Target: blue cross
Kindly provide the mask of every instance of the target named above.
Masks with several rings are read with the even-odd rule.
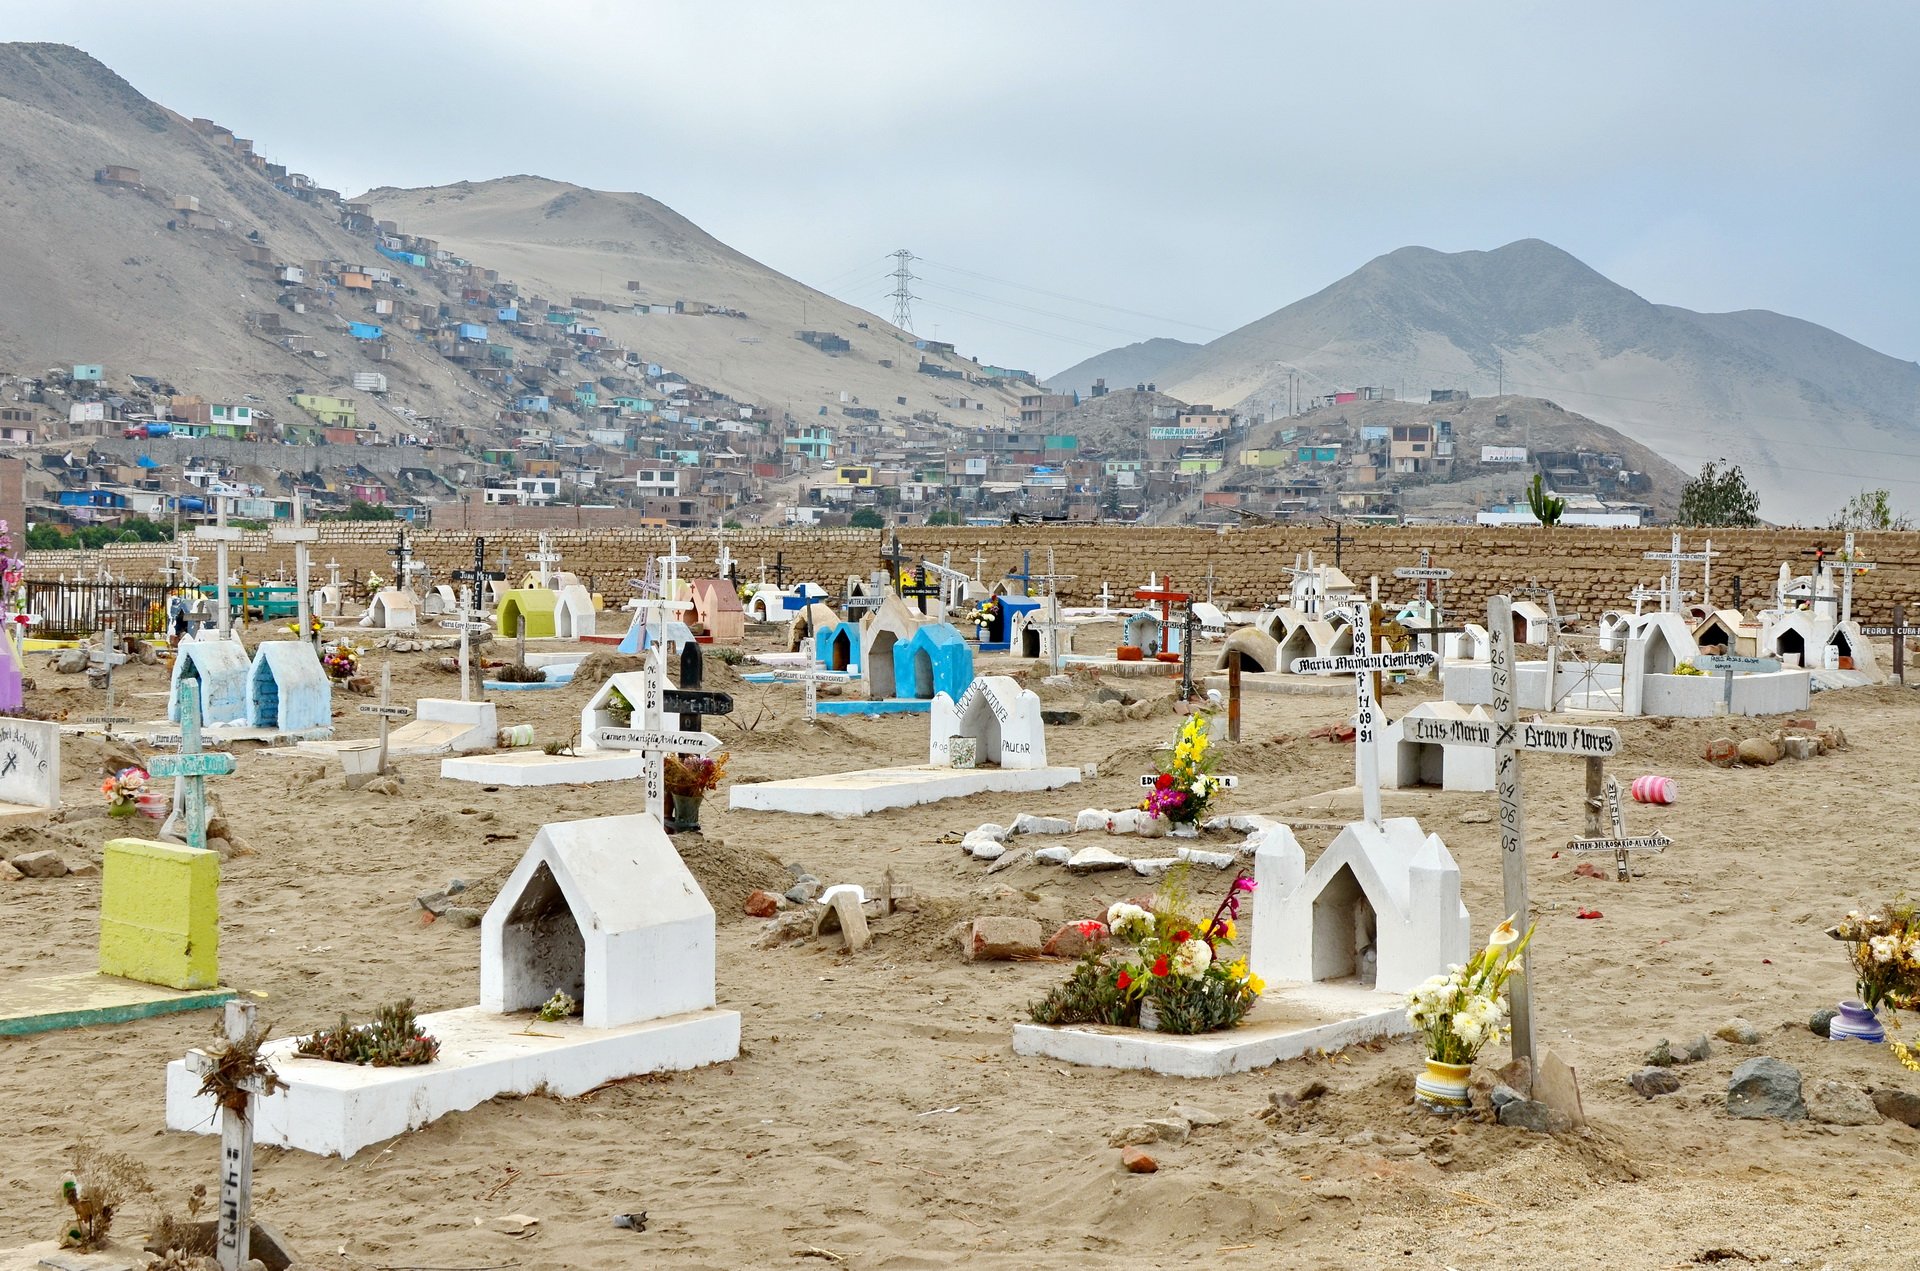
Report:
[[[179,695],[181,731],[181,745],[178,754],[158,756],[149,763],[149,771],[154,777],[181,777],[184,787],[182,817],[185,827],[185,837],[190,846],[205,850],[207,817],[205,779],[210,776],[228,775],[234,771],[234,759],[230,754],[202,751],[200,737],[202,704],[199,670],[190,659],[181,670],[182,690]]]
[[[1022,565],[1019,572],[1009,571],[1004,577],[1020,583],[1022,596],[1031,596],[1030,585],[1032,577],[1030,570],[1030,551],[1023,549],[1022,558]]]

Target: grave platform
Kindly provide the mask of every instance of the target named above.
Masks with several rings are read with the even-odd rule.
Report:
[[[734,1059],[739,1053],[741,1017],[735,1010],[707,1009],[605,1029],[588,1029],[576,1021],[537,1023],[531,1013],[508,1015],[473,1006],[418,1017],[422,1029],[441,1041],[440,1057],[426,1066],[376,1068],[295,1057],[296,1038],[276,1039],[262,1048],[287,1088],[255,1102],[255,1141],[325,1155],[351,1156],[363,1148],[503,1095],[528,1095],[540,1091],[564,1098],[576,1097],[613,1080],[661,1071],[681,1071]],[[182,1059],[168,1064],[166,1080],[166,1127],[213,1135],[219,1126],[211,1099],[197,1095],[199,1081]]]
[[[1060,660],[1063,673],[1076,669],[1091,669],[1102,675],[1136,678],[1163,678],[1179,680],[1181,672],[1180,663],[1160,662],[1150,658],[1134,661],[1123,661],[1110,657],[1063,654]],[[1039,665],[1046,666],[1046,659],[1037,659]],[[1031,663],[1035,659],[1022,659]]]
[[[256,743],[268,746],[294,746],[303,742],[330,739],[336,730],[330,726],[291,730],[234,725],[210,726],[202,727],[201,736],[203,746],[244,742]],[[178,734],[181,725],[162,719],[117,726],[113,734],[122,737],[143,738],[150,734]],[[95,724],[71,725],[62,724],[62,734],[104,734],[104,728]]]
[[[19,1036],[95,1025],[123,1023],[170,1013],[215,1008],[236,995],[233,989],[222,988],[180,991],[152,984],[89,972],[83,972],[14,982],[0,1001],[0,1036]]]
[[[572,673],[568,668],[564,679],[527,682],[514,682],[487,680],[482,682],[484,689],[489,692],[509,692],[551,690],[566,687],[570,684]]]
[[[55,809],[51,807],[0,801],[0,834],[15,827],[35,827],[45,824]]]
[[[1350,981],[1271,985],[1240,1028],[1190,1036],[1097,1025],[1053,1026],[1020,1023],[1014,1027],[1013,1048],[1017,1055],[1055,1059],[1083,1066],[1143,1070],[1185,1078],[1217,1077],[1264,1067],[1318,1051],[1335,1051],[1354,1044],[1410,1033],[1403,994],[1375,992]]]
[[[931,699],[885,699],[881,700],[819,699],[816,704],[817,713],[824,715],[843,716],[872,716],[913,713],[928,713],[931,709]]]
[[[730,784],[728,809],[783,812],[846,818],[892,808],[908,807],[984,793],[1022,793],[1057,789],[1081,780],[1080,768],[1059,766],[1025,769],[990,767],[960,769],[936,765],[902,767],[853,771],[778,781]]]
[[[645,756],[637,752],[600,750],[577,756],[549,755],[535,748],[491,754],[449,757],[441,761],[441,778],[482,784],[519,787],[632,780],[641,776],[645,767]]]

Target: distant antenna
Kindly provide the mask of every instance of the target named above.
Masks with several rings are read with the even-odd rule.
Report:
[[[894,302],[893,323],[898,329],[911,333],[913,329],[911,310],[911,302],[914,298],[909,285],[916,277],[910,273],[910,263],[915,257],[908,249],[900,249],[890,254],[898,261],[893,275],[895,286],[892,296]]]

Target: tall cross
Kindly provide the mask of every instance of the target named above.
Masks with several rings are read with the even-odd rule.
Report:
[[[214,542],[216,549],[216,583],[217,629],[220,636],[225,639],[231,632],[231,616],[229,608],[228,582],[229,578],[228,559],[229,543],[240,540],[241,530],[227,525],[228,497],[223,494],[213,494],[216,512],[216,526],[195,526],[194,535],[196,539]]]
[[[1681,566],[1684,561],[1702,563],[1704,567],[1702,601],[1710,606],[1710,580],[1711,560],[1717,553],[1713,552],[1709,539],[1704,551],[1688,553],[1682,550],[1682,534],[1677,530],[1672,533],[1671,550],[1664,552],[1643,552],[1644,559],[1666,562],[1668,566],[1667,595],[1667,611],[1678,613],[1683,595],[1681,588]]]
[[[401,591],[410,591],[412,563],[412,553],[405,528],[396,531],[396,546],[387,553],[395,560],[396,573],[395,588]]]
[[[773,571],[776,588],[784,589],[784,581],[788,571],[784,564],[784,551],[777,551]],[[764,582],[765,569],[763,561],[762,572]]]
[[[234,758],[229,754],[203,751],[201,746],[202,688],[197,664],[189,658],[181,667],[179,678],[180,749],[176,754],[157,756],[149,762],[148,771],[155,777],[178,777],[177,787],[180,791],[177,814],[183,823],[182,836],[190,846],[202,849],[206,847],[207,808],[205,782],[208,777],[226,775],[234,772]]]
[[[1047,552],[1047,573],[1039,575],[1033,575],[1027,580],[1029,584],[1033,582],[1044,582],[1046,594],[1050,596],[1056,595],[1058,591],[1058,582],[1075,580],[1076,575],[1064,575],[1057,573],[1053,547],[1048,547]]]
[[[891,550],[883,550],[880,554],[880,558],[888,567],[887,573],[889,589],[897,589],[903,580],[903,566],[908,557],[902,550],[896,533],[893,538]]]
[[[1163,584],[1155,585],[1150,575],[1149,586],[1137,589],[1134,594],[1136,599],[1160,603],[1162,610],[1161,624],[1163,633],[1170,629],[1172,604],[1188,602],[1191,597],[1187,593],[1175,591],[1171,577]]]
[[[310,606],[308,544],[318,542],[319,529],[305,525],[303,492],[296,488],[292,497],[292,527],[273,527],[272,536],[278,542],[289,542],[294,544],[299,638],[311,644],[316,640]]]
[[[1846,532],[1840,562],[1842,577],[1842,586],[1839,616],[1839,624],[1845,624],[1851,620],[1854,581],[1856,574],[1870,571],[1875,568],[1875,563],[1856,558],[1854,532],[1850,530]]]
[[[1434,665],[1438,656],[1428,649],[1400,653],[1373,653],[1372,623],[1375,616],[1372,606],[1356,606],[1352,631],[1356,654],[1293,659],[1290,670],[1295,674],[1352,674],[1355,686],[1355,748],[1356,778],[1361,790],[1363,819],[1374,826],[1381,823],[1380,764],[1376,735],[1381,722],[1374,678],[1379,671],[1423,669]]]
[[[977,582],[981,581],[981,573],[987,559],[980,549],[976,547],[976,552],[971,560],[975,567],[971,581]]]
[[[1421,584],[1422,598],[1427,604],[1427,626],[1408,629],[1428,637],[1428,646],[1438,652],[1440,648],[1439,637],[1443,634],[1457,632],[1461,629],[1443,626],[1442,608],[1440,598],[1440,583],[1453,577],[1452,569],[1431,566],[1431,550],[1423,547],[1420,552],[1418,565],[1413,567],[1400,567],[1395,570],[1395,578],[1405,580],[1416,580]]]
[[[241,1271],[250,1260],[251,1221],[250,1216],[255,1104],[268,1093],[271,1071],[246,1076],[239,1080],[238,1106],[220,1106],[221,1133],[220,1200],[215,1222],[216,1260],[221,1271]],[[224,1005],[224,1035],[229,1046],[243,1042],[254,1030],[258,1004],[233,998]],[[184,1061],[189,1072],[203,1078],[216,1071],[219,1059],[197,1048],[189,1052]]]
[[[1051,674],[1057,676],[1061,670],[1062,641],[1060,637],[1075,626],[1062,618],[1057,595],[1050,595],[1042,612],[1045,615],[1031,625],[1042,633],[1048,652]]]
[[[360,705],[358,713],[378,716],[380,723],[376,775],[386,775],[390,726],[393,719],[410,717],[413,713],[410,707],[392,705],[390,698],[391,662],[383,662],[379,703]],[[466,687],[463,680],[463,694]]]
[[[642,700],[638,707],[639,727],[599,729],[593,738],[598,746],[608,749],[641,751],[643,757],[646,811],[664,824],[665,816],[665,756],[670,753],[711,753],[722,745],[718,739],[702,731],[668,731],[664,726],[666,658],[663,640],[645,651]]]
[[[1322,542],[1332,544],[1335,548],[1335,569],[1343,569],[1343,548],[1348,543],[1355,542],[1352,538],[1344,536],[1344,520],[1333,519],[1334,533],[1331,537],[1323,538]]]
[[[476,630],[487,630],[492,625],[482,620],[483,611],[478,601],[489,580],[505,580],[505,571],[488,571],[485,566],[485,537],[475,537],[472,568],[468,570],[453,570],[450,577],[462,584],[459,610],[450,621],[442,620],[441,627],[457,627],[460,633],[460,649],[461,701],[470,701],[471,634]]]
[[[716,567],[716,578],[731,579],[735,572],[735,562],[725,536],[724,521],[716,531],[717,546]]]
[[[527,554],[526,561],[536,564],[536,576],[539,588],[550,589],[552,584],[552,573],[550,566],[558,564],[562,559],[560,554],[551,550],[549,533],[541,532],[538,538],[538,548],[536,552]]]
[[[1193,603],[1189,599],[1184,616],[1182,636],[1182,677],[1179,700],[1183,702],[1191,701],[1194,693],[1193,672],[1194,650],[1201,624]]]
[[[91,718],[90,722],[102,723],[104,735],[111,739],[115,724],[132,722],[131,718],[115,715],[115,696],[114,677],[115,667],[128,661],[128,655],[119,649],[119,637],[112,617],[103,618],[102,648],[89,652],[89,678],[97,665],[106,690],[106,705],[105,714]]]

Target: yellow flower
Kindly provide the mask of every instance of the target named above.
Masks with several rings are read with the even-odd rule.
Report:
[[[1249,990],[1257,996],[1263,994],[1266,986],[1264,980],[1257,975],[1249,974],[1245,977],[1245,983]]]
[[[1233,979],[1243,980],[1247,978],[1248,966],[1245,957],[1228,964],[1226,969]]]
[[[1230,919],[1224,920],[1222,934],[1224,939],[1230,943],[1234,942],[1237,938],[1237,929],[1235,923]]]

